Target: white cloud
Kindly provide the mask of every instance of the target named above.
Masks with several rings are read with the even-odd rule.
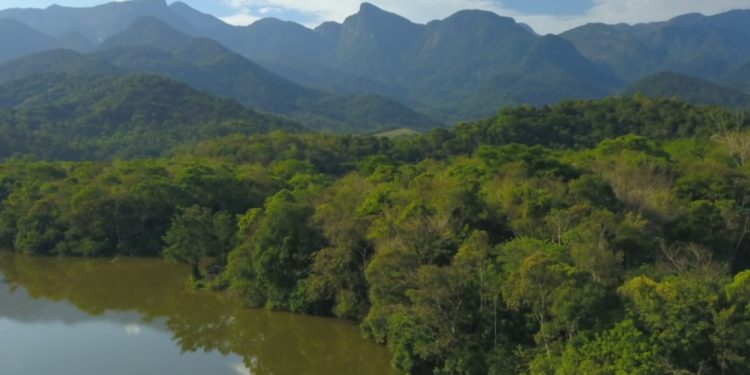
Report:
[[[631,23],[659,21],[668,19],[685,13],[698,12],[710,15],[738,8],[750,8],[750,0],[595,0],[594,6],[584,14],[567,16],[536,14],[526,14],[503,6],[501,0],[368,0],[373,4],[386,10],[399,14],[416,22],[424,23],[436,19],[442,19],[462,9],[480,9],[492,11],[505,16],[513,17],[522,22],[528,23],[540,33],[558,33],[589,22],[618,23],[622,22]],[[308,26],[314,26],[325,21],[343,21],[347,16],[356,13],[362,0],[222,0],[232,8],[239,11],[236,15],[224,18],[225,21],[236,24],[247,24],[258,18],[249,10],[257,9],[260,14],[270,9],[274,11],[289,10],[304,14],[312,20]]]
[[[260,19],[260,17],[254,15],[249,11],[241,11],[232,15],[219,18],[223,21],[229,24],[237,26],[246,26]]]
[[[687,13],[700,13],[711,15],[735,9],[745,9],[750,8],[750,0],[596,0],[594,6],[584,14],[576,16],[530,15],[520,14],[516,16],[520,21],[528,23],[541,33],[558,33],[591,22],[599,22],[612,24],[619,23],[636,23],[662,21]]]
[[[266,15],[275,12],[279,12],[283,10],[279,8],[269,7],[265,6],[267,7],[262,7],[257,10],[259,14]]]
[[[290,10],[304,14],[311,19],[310,26],[314,26],[325,21],[334,21],[341,22],[347,17],[357,12],[363,0],[319,0],[315,1],[305,0],[223,0],[227,5],[235,9],[258,9],[269,8],[277,12],[281,10]],[[484,9],[502,13],[503,9],[497,1],[487,0],[369,0],[375,5],[384,9],[404,16],[414,21],[423,23],[431,20],[444,18],[461,9]]]

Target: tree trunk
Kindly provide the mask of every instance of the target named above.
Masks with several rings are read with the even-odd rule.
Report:
[[[198,263],[193,263],[192,266],[192,274],[194,279],[196,280],[200,280],[202,279],[202,275],[200,271],[200,268]]]

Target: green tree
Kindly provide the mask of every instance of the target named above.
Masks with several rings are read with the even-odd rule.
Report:
[[[250,210],[241,221],[240,244],[229,259],[228,271],[231,279],[244,286],[244,294],[249,301],[276,309],[288,309],[301,312],[314,311],[318,309],[306,295],[305,279],[309,276],[313,253],[325,245],[324,239],[319,231],[311,226],[312,208],[309,204],[296,198],[292,192],[283,190],[267,200],[263,210]]]
[[[536,337],[537,341],[543,348],[548,359],[553,355],[550,346],[552,338],[547,328],[551,315],[554,302],[558,292],[568,280],[569,266],[559,262],[538,251],[524,260],[516,271],[510,275],[503,286],[503,296],[509,308],[518,311],[526,309],[535,323],[540,327]]]
[[[727,305],[715,315],[715,331],[712,336],[712,341],[714,345],[719,366],[723,374],[747,374],[750,370],[750,271],[744,271],[734,277],[732,281],[725,286],[724,291]]]
[[[163,255],[168,259],[190,264],[193,278],[200,281],[203,277],[200,267],[203,259],[210,256],[224,258],[233,245],[234,225],[230,215],[226,213],[214,213],[208,208],[197,206],[193,206],[181,210],[172,220],[172,225],[165,235],[164,240],[166,246],[163,251]]]
[[[366,237],[372,222],[372,217],[364,212],[359,211],[363,198],[372,188],[371,184],[360,176],[352,175],[343,178],[333,187],[324,192],[323,202],[317,207],[313,220],[320,227],[328,241],[328,246],[315,253],[311,267],[311,273],[307,281],[307,291],[311,298],[318,300],[328,300],[334,302],[333,313],[338,317],[361,318],[366,315],[369,304],[367,296],[367,285],[365,271],[374,253],[374,243]]]
[[[718,371],[716,358],[711,336],[714,331],[714,318],[719,311],[719,295],[714,284],[703,281],[692,275],[671,276],[660,282],[644,276],[633,278],[621,287],[620,292],[626,298],[628,310],[638,324],[643,326],[647,334],[654,339],[667,358],[667,365],[676,370],[699,371]]]
[[[580,374],[603,375],[607,374],[624,375],[658,375],[666,372],[661,355],[661,348],[649,335],[640,330],[632,320],[624,320],[611,329],[599,334],[592,338],[583,337],[569,342],[563,355],[562,361],[555,373],[561,375],[576,375]]]
[[[570,255],[578,269],[589,274],[593,280],[604,285],[616,285],[620,274],[623,257],[622,252],[612,248],[611,243],[614,239],[617,227],[617,222],[613,213],[605,210],[591,210],[579,224],[564,235],[564,241],[570,248]]]

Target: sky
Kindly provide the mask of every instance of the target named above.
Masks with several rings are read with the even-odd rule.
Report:
[[[681,14],[697,12],[709,15],[735,9],[750,9],[750,0],[369,0],[373,5],[404,16],[415,22],[425,23],[431,20],[444,18],[461,9],[480,9],[489,10],[531,25],[539,33],[558,33],[589,22],[620,23],[632,23],[662,21]],[[362,0],[181,0],[198,10],[212,14],[232,24],[246,25],[266,16],[295,21],[312,28],[325,21],[343,21],[347,16],[356,13]],[[15,7],[45,7],[55,3],[64,6],[91,6],[103,3],[108,0],[0,0],[0,9]]]

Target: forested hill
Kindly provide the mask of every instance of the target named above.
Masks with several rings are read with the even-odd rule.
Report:
[[[0,63],[17,57],[54,48],[57,46],[56,42],[53,38],[38,31],[21,22],[11,19],[0,19],[0,44],[2,47],[0,50]]]
[[[250,134],[272,130],[297,130],[302,128],[287,120],[254,112],[231,100],[220,99],[198,91],[178,82],[156,76],[130,75],[115,77],[55,74],[34,76],[30,78],[0,84],[0,157],[26,154],[45,159],[64,160],[104,160],[114,158],[158,156],[180,144],[232,134]]]
[[[483,145],[497,146],[510,144],[539,145],[556,149],[578,149],[594,147],[604,140],[631,134],[642,135],[658,141],[667,141],[677,138],[708,137],[716,131],[715,117],[727,116],[728,110],[710,106],[694,106],[675,98],[653,98],[642,96],[622,96],[598,100],[578,101],[567,101],[551,106],[534,107],[526,106],[504,109],[497,115],[480,121],[463,123],[450,130],[435,130],[412,140],[424,152],[431,157],[443,158],[453,155],[470,154]]]
[[[625,90],[626,94],[640,94],[653,97],[679,98],[692,104],[716,105],[743,110],[750,108],[750,96],[744,92],[727,87],[721,86],[715,83],[677,73],[662,72],[645,78],[634,83]]]
[[[55,73],[17,80],[0,84],[0,157],[26,154],[49,160],[100,160],[154,156],[197,142],[236,133],[245,135],[274,130],[302,130],[300,126],[282,118],[255,113],[232,101],[214,97],[165,78],[142,75],[98,76]],[[459,124],[454,129],[436,129],[419,136],[409,136],[394,144],[382,139],[380,143],[390,145],[393,158],[406,162],[414,162],[426,158],[443,158],[470,154],[483,145],[497,146],[517,143],[561,149],[593,147],[603,140],[630,134],[639,134],[663,141],[683,137],[706,137],[715,131],[714,117],[726,112],[718,107],[695,107],[677,99],[634,96],[588,101],[567,101],[553,106],[533,107],[527,106],[505,109],[495,116],[479,121]],[[333,170],[342,157],[351,165],[356,161],[339,154],[330,164]],[[247,155],[250,150],[237,150],[238,155]],[[399,112],[393,109],[392,116],[399,116]]]
[[[391,348],[395,368],[403,374],[640,374],[691,373],[741,375],[750,373],[750,223],[748,125],[730,111],[709,107],[694,107],[678,101],[635,97],[507,110],[491,120],[394,140],[372,137],[280,132],[231,136],[180,147],[172,157],[147,160],[75,163],[13,159],[0,164],[0,248],[36,255],[160,255],[192,265],[191,285],[228,291],[248,305],[345,318],[359,322],[365,335]],[[50,89],[48,113],[72,111],[63,98],[81,97],[91,113],[115,111],[122,96],[101,94],[97,86],[122,85],[121,93],[148,95],[131,87],[158,77],[81,80],[80,89],[63,96]],[[200,94],[178,95],[181,85],[171,84],[170,97],[196,105]],[[138,127],[129,144],[148,143],[148,127]],[[5,105],[42,100],[18,94],[4,97]],[[225,102],[213,101],[222,112],[233,107]],[[178,118],[201,115],[187,108]],[[144,124],[153,115],[143,110]],[[50,152],[61,145],[49,142]]]
[[[720,83],[727,87],[746,93],[750,96],[750,62],[748,62],[727,73],[720,81]]]

